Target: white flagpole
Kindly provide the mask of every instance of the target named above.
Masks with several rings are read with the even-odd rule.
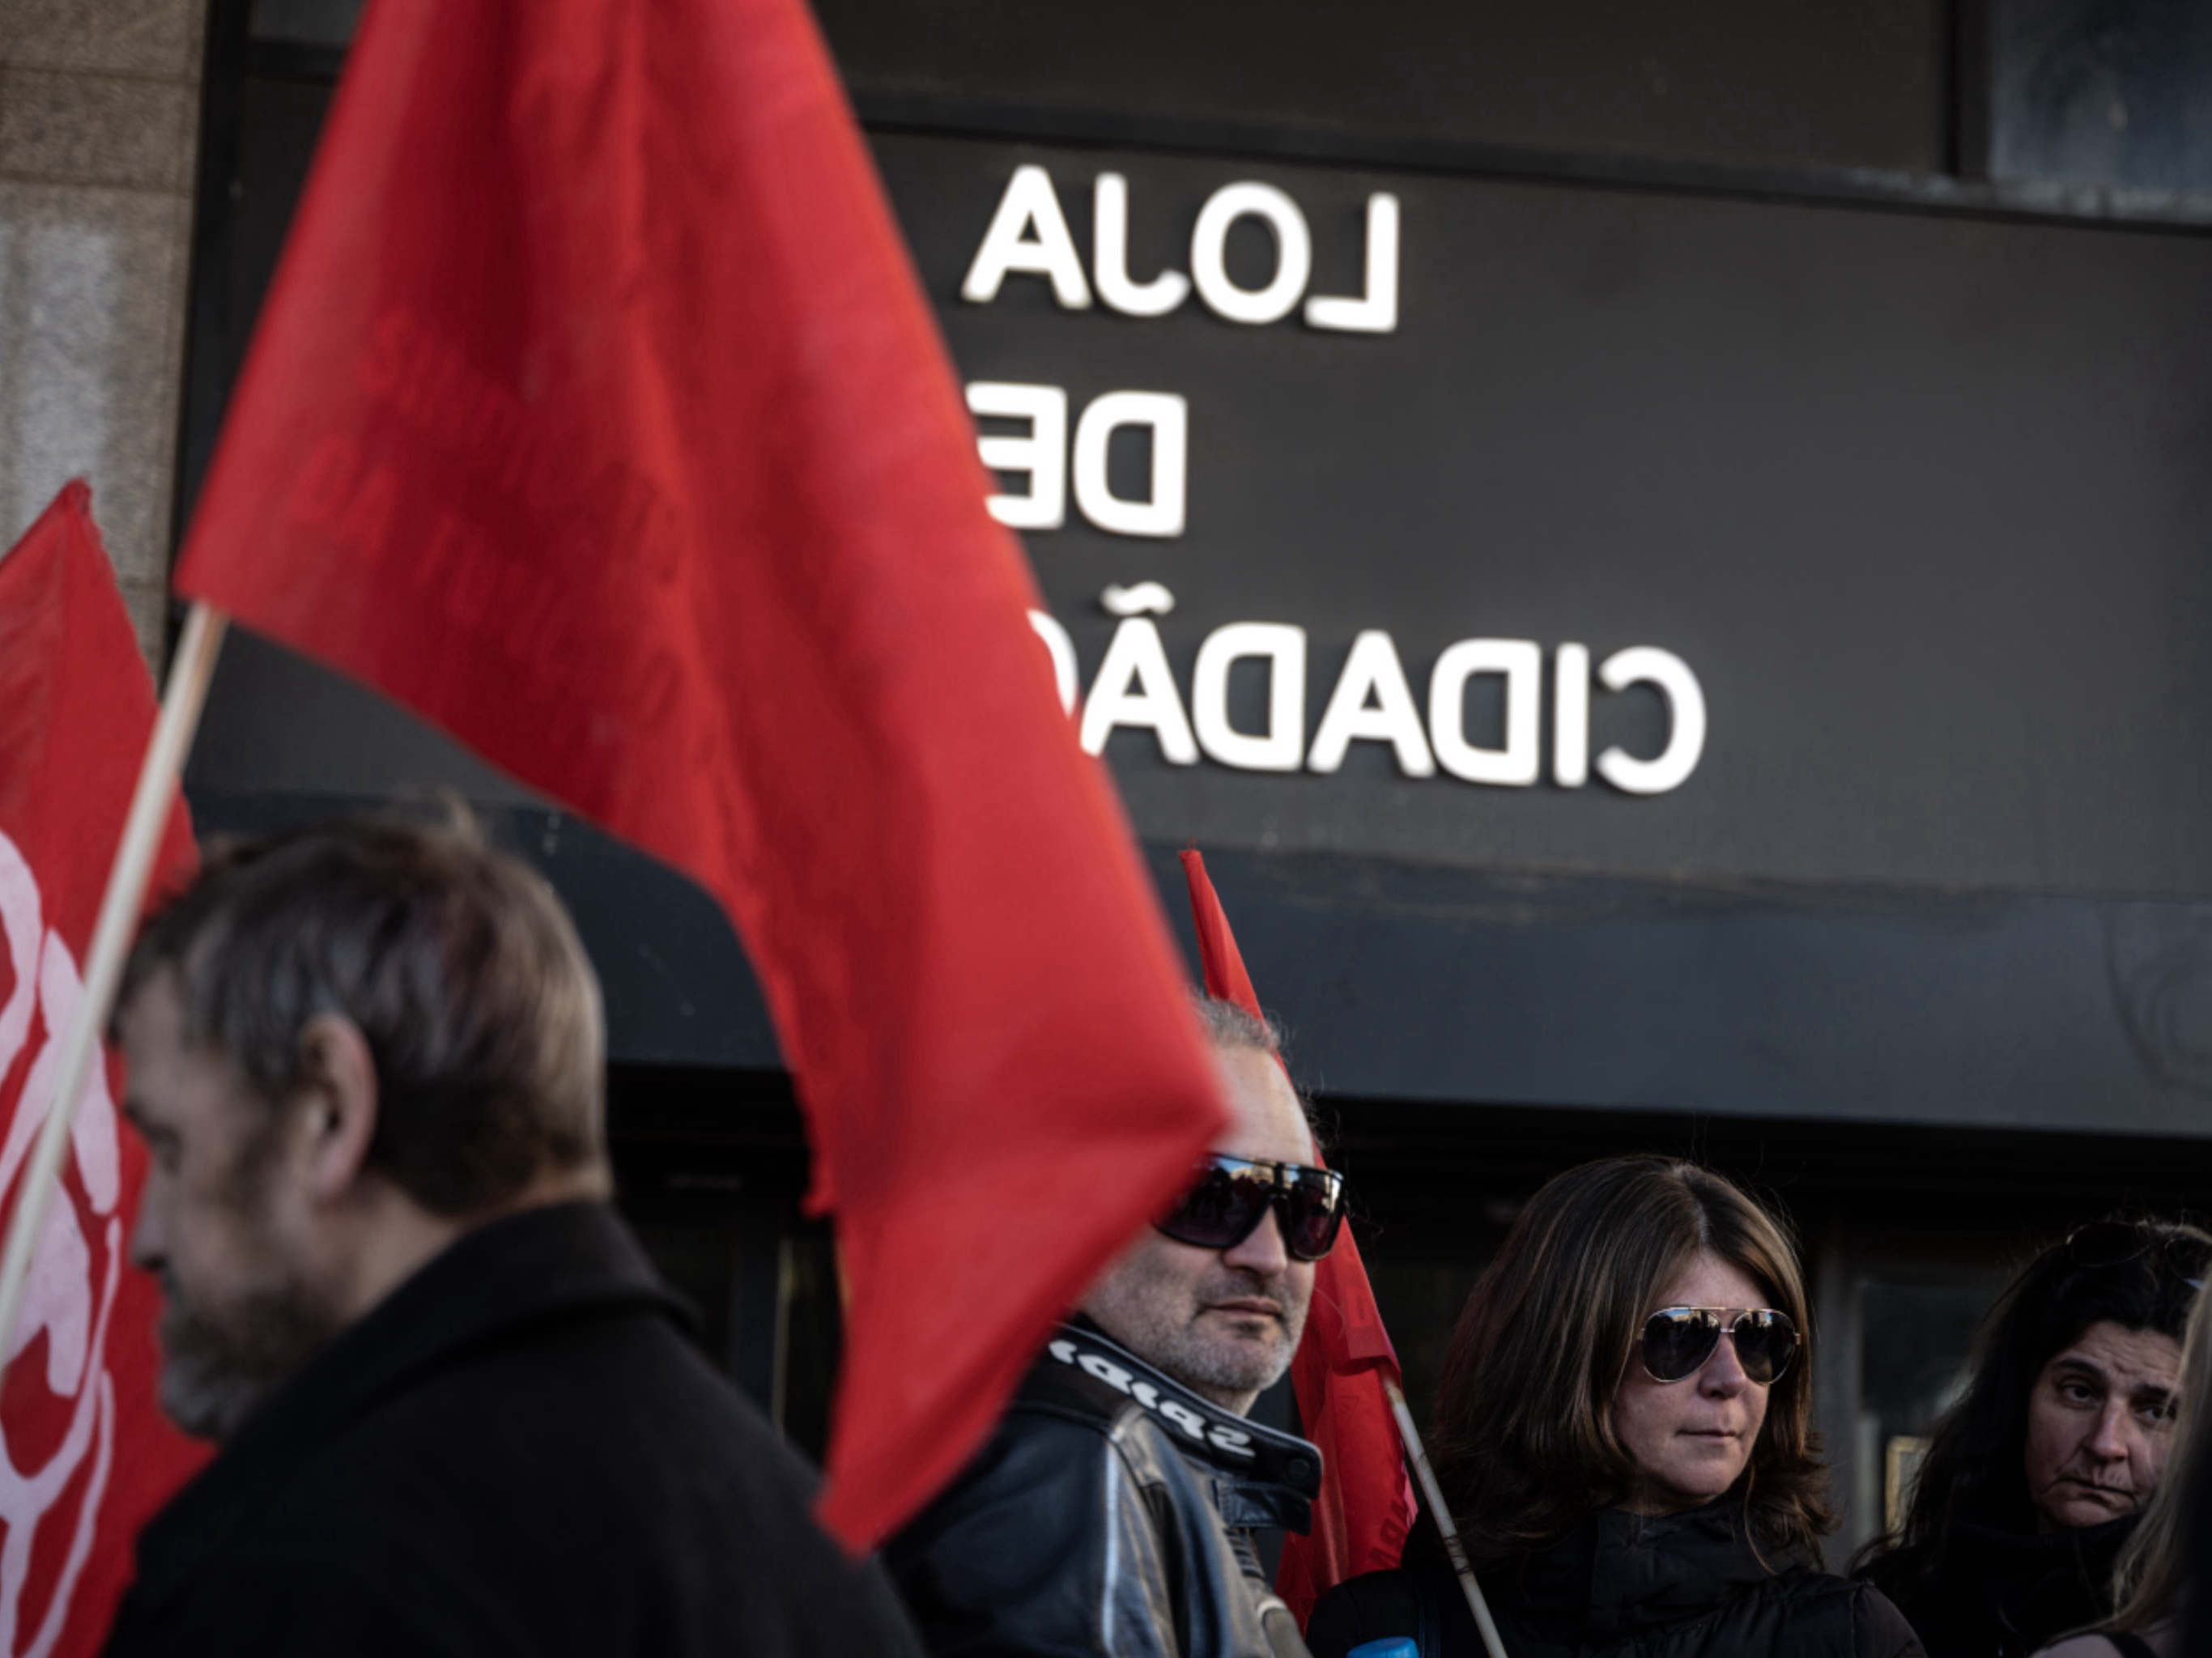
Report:
[[[1455,1522],[1443,1497],[1400,1386],[1386,1373],[1382,1378],[1399,1432],[1490,1658],[1508,1658],[1504,1646],[1466,1554]]]
[[[85,971],[83,992],[64,1038],[58,1089],[22,1177],[0,1256],[0,1380],[5,1380],[6,1357],[21,1306],[27,1278],[69,1140],[75,1111],[101,1048],[100,1040],[135,932],[152,870],[228,624],[224,612],[196,602],[188,613],[102,901]]]

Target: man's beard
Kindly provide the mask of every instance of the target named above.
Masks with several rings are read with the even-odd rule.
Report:
[[[344,1323],[332,1303],[285,1265],[273,1262],[266,1277],[215,1306],[195,1305],[172,1279],[164,1281],[165,1307],[160,1328],[164,1360],[160,1391],[163,1409],[180,1430],[194,1437],[228,1441],[274,1392],[335,1337]]]
[[[1194,1302],[1179,1306],[1145,1290],[1116,1298],[1107,1322],[1110,1332],[1163,1372],[1218,1403],[1266,1390],[1285,1375],[1298,1342],[1306,1309],[1293,1303],[1285,1286],[1233,1268],[1218,1267],[1200,1280]],[[1196,1321],[1200,1309],[1218,1301],[1253,1297],[1273,1301],[1282,1316],[1272,1340],[1249,1341],[1205,1333]]]

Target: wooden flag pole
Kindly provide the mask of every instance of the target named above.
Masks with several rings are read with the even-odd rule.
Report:
[[[0,1256],[0,1381],[4,1381],[7,1359],[29,1271],[70,1134],[75,1112],[101,1049],[100,1039],[137,924],[154,863],[164,836],[174,796],[228,623],[224,613],[197,602],[189,610],[157,720],[145,755],[99,912],[79,1001],[64,1038],[58,1087],[21,1180]]]
[[[1506,1650],[1471,1566],[1401,1390],[1395,1380],[1385,1373],[1382,1378],[1399,1432],[1490,1658],[1509,1658]]]

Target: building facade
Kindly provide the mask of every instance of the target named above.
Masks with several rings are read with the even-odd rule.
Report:
[[[1852,1543],[1873,1534],[2008,1266],[2086,1218],[2201,1204],[2212,1163],[2212,21],[2165,4],[1881,0],[1804,7],[1442,4],[1058,8],[822,0],[817,8],[966,387],[1000,516],[1024,536],[1049,609],[1037,624],[1085,743],[1111,766],[1180,926],[1175,850],[1198,843],[1358,1193],[1364,1246],[1417,1395],[1431,1388],[1453,1315],[1522,1198],[1574,1161],[1632,1148],[1699,1155],[1769,1193],[1798,1226],[1815,1284],[1820,1410]],[[9,534],[67,472],[86,466],[155,650],[162,562],[205,461],[356,19],[349,0],[235,0],[132,11],[161,50],[82,46],[118,0],[4,0],[45,46],[0,47],[0,403],[28,434],[0,464]],[[799,1213],[805,1142],[769,1024],[734,938],[695,888],[520,791],[363,691],[245,638],[228,649],[188,783],[204,829],[252,830],[430,783],[458,787],[562,886],[606,981],[624,1202],[670,1272],[702,1303],[708,1344],[801,1443],[819,1445],[837,1335],[826,1236]],[[110,213],[113,292],[79,278]]]

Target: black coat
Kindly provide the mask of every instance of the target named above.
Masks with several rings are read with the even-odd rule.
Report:
[[[1559,1541],[1512,1565],[1491,1568],[1478,1576],[1510,1658],[1919,1658],[1921,1649],[1904,1619],[1877,1591],[1755,1550],[1744,1533],[1739,1505],[1728,1501],[1676,1516],[1643,1519],[1613,1509],[1597,1510]],[[1414,1569],[1358,1577],[1323,1595],[1307,1628],[1314,1658],[1341,1658],[1356,1644],[1394,1635],[1416,1638],[1424,1658],[1483,1658],[1484,1648],[1458,1582],[1448,1568]]]
[[[1889,1594],[1919,1632],[1930,1658],[2024,1658],[2066,1633],[2100,1623],[2112,1613],[2112,1571],[2138,1519],[2130,1515],[2089,1527],[2040,1534],[1982,1522],[1961,1521],[1954,1527],[1940,1565],[1932,1577],[1913,1569],[1917,1562],[1899,1550],[1877,1558],[1863,1575]]]
[[[807,1516],[813,1480],[758,1413],[708,1367],[678,1328],[679,1309],[611,1209],[593,1203],[532,1210],[469,1232],[340,1336],[270,1400],[140,1536],[137,1580],[125,1599],[106,1649],[112,1658],[157,1654],[346,1657],[349,1655],[884,1655],[917,1658],[921,1649],[878,1568],[851,1564]]]
[[[937,1658],[1305,1658],[1292,1615],[1264,1581],[1246,1528],[1257,1526],[1306,1530],[1321,1471],[1314,1446],[1228,1412],[1182,1387],[1086,1325],[1065,1326],[1036,1363],[983,1452],[884,1552],[887,1564]]]

